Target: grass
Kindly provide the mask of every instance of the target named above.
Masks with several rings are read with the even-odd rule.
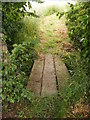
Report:
[[[38,47],[37,49],[39,52],[40,53],[46,54],[47,53],[51,53],[55,55],[56,54],[60,54],[58,55],[63,54],[71,54],[71,52],[67,52],[67,51],[63,49],[63,44],[67,44],[65,45],[69,44],[70,41],[67,34],[67,29],[65,25],[65,16],[62,17],[60,21],[58,18],[57,16],[56,18],[56,14],[52,14],[54,15],[47,16],[41,19],[40,26],[40,34],[39,38],[41,42]],[[71,47],[70,45],[70,49],[74,50],[71,48]]]
[[[48,7],[43,11],[43,15],[46,16],[48,16],[58,12],[61,11],[60,7],[56,6],[57,5],[53,5]]]
[[[30,17],[26,16],[22,21],[22,22],[24,26],[20,31],[18,31],[17,35],[15,39],[17,39],[15,40],[20,42],[19,43],[23,42],[24,41],[30,41],[30,39],[34,39],[38,38],[39,25],[38,22],[39,24],[39,19],[37,18]],[[16,43],[17,43],[18,42],[16,42]]]
[[[54,15],[47,16],[41,19],[40,33],[41,31],[40,38],[41,42],[37,48],[40,54],[42,53],[44,54],[49,53],[60,56],[65,63],[71,76],[71,77],[68,83],[62,90],[60,88],[60,96],[54,95],[56,96],[45,98],[39,98],[35,100],[34,101],[34,105],[32,108],[32,114],[30,115],[37,117],[57,117],[61,118],[68,117],[84,117],[85,112],[84,110],[82,115],[82,112],[78,112],[74,111],[75,105],[79,102],[79,104],[87,104],[85,96],[86,98],[87,94],[86,96],[86,90],[88,82],[88,77],[86,73],[86,69],[83,66],[83,62],[81,61],[79,51],[76,51],[73,46],[71,41],[69,39],[67,33],[67,29],[65,25],[65,16],[60,19],[60,20],[53,14]],[[80,100],[82,100],[82,103],[80,103]],[[81,107],[78,109],[82,109]],[[72,107],[73,109],[70,108]],[[74,112],[74,115],[73,113]],[[77,115],[78,114],[80,115]]]
[[[37,8],[37,14],[39,14],[39,16],[43,16],[42,17],[51,15],[55,13],[66,11],[70,8],[69,7],[68,5],[64,5],[64,6],[60,4],[49,4],[49,6],[47,2],[47,5],[44,5],[44,3],[40,9]]]
[[[77,55],[71,54],[73,55],[64,56],[64,53],[62,59],[63,59],[66,65],[67,66],[70,73],[71,77],[68,82],[59,92],[59,96],[58,97],[57,93],[53,95],[46,97],[39,97],[41,96],[35,97],[35,95],[32,99],[32,103],[28,103],[28,102],[24,105],[27,107],[23,107],[23,112],[22,116],[26,115],[27,119],[28,117],[31,118],[35,117],[42,118],[68,118],[66,117],[75,118],[80,118],[84,117],[89,114],[89,108],[87,109],[85,109],[88,103],[87,99],[86,90],[88,83],[88,77],[87,77],[85,69],[83,69],[83,63],[84,62],[80,61],[80,57],[79,52]],[[77,108],[78,112],[76,110]],[[22,108],[21,109],[22,111]]]
[[[22,102],[22,106],[18,109],[17,113],[18,117],[29,118],[35,117],[38,118],[48,118],[46,117],[53,118],[63,118],[68,117],[75,118],[86,117],[84,116],[89,113],[84,111],[82,112],[84,113],[75,111],[75,106],[78,102],[80,109],[79,107],[79,111],[85,107],[81,108],[80,104],[88,104],[87,93],[86,89],[88,86],[88,78],[86,74],[86,70],[84,65],[83,67],[83,63],[80,58],[79,51],[76,51],[72,45],[72,43],[69,39],[67,33],[67,29],[65,25],[65,16],[64,16],[59,20],[57,16],[56,18],[56,14],[52,14],[47,12],[49,16],[45,16],[38,19],[29,17],[24,19],[24,21],[27,27],[25,29],[23,33],[20,34],[20,40],[22,37],[24,32],[24,40],[25,38],[27,40],[29,37],[36,38],[36,36],[38,36],[41,42],[39,44],[36,49],[39,54],[42,54],[51,53],[51,54],[60,56],[65,63],[67,67],[71,77],[68,83],[64,88],[60,89],[59,96],[57,94],[46,97],[32,97],[32,102],[26,101]],[[40,29],[37,28],[38,24],[39,23],[39,27]],[[36,21],[38,20],[40,22],[37,23]],[[82,100],[82,103],[80,103],[80,100]]]
[[[65,113],[63,114],[60,113],[62,113],[61,110],[62,108],[63,110],[63,106],[62,102],[59,101],[62,101],[60,97],[55,94],[56,95],[52,95],[47,97],[43,97],[33,98],[33,103],[32,104],[28,104],[27,103],[26,108],[23,108],[24,112],[25,113],[21,116],[24,116],[26,113],[27,117],[31,118],[30,117],[30,116],[36,118],[34,117],[38,118],[36,117],[43,118],[51,118],[64,117],[65,115]],[[58,114],[59,112],[60,114]]]

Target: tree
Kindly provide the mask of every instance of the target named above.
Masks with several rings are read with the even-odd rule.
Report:
[[[3,34],[7,36],[7,39],[6,40],[9,52],[10,52],[13,47],[11,46],[15,43],[15,39],[14,41],[13,39],[18,31],[19,30],[23,27],[23,24],[21,20],[26,14],[27,13],[25,7],[28,5],[29,8],[31,8],[30,2],[29,1],[27,5],[26,2],[18,2],[20,3],[16,2],[9,2],[11,3],[7,2],[3,2],[2,5],[2,32],[5,33]]]

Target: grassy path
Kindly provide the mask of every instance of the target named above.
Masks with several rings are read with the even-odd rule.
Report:
[[[49,69],[51,67],[53,71],[54,64],[53,67],[52,67],[51,63],[53,62],[50,63],[52,56],[56,55],[59,57],[61,57],[63,55],[68,55],[72,54],[73,50],[71,43],[69,41],[67,33],[67,29],[65,25],[65,20],[64,16],[60,21],[56,16],[54,13],[53,15],[40,18],[41,19],[40,22],[40,42],[36,49],[37,49],[38,55],[40,59],[45,57],[48,58],[47,59],[46,64],[47,69],[45,67],[44,75],[44,79],[43,79],[46,86],[44,86],[44,89],[42,88],[42,92],[44,90],[44,92],[42,93],[48,93],[50,90],[50,88],[45,91],[47,85],[51,85],[45,79],[48,77],[50,77],[50,73],[48,76],[47,74],[51,71]],[[58,93],[47,96],[45,96],[39,97],[41,96],[35,97],[34,96],[33,104],[32,106],[28,105],[28,109],[27,113],[26,113],[28,117],[32,116],[33,117],[42,117],[40,118],[47,117],[63,117],[66,112],[63,110],[61,109],[64,109],[62,103],[60,103],[60,100],[61,98],[57,96],[57,94]],[[59,65],[58,62],[59,61],[58,58],[55,62],[57,69],[56,67],[56,71],[60,70],[57,73],[58,77],[60,75],[60,80],[62,79],[62,81],[65,73],[66,75],[65,71],[67,71],[64,64],[60,61]],[[35,73],[38,71],[40,72],[40,76],[42,76],[41,74],[42,72],[38,69],[41,68],[42,68],[42,61],[41,64],[36,64],[34,66],[33,74],[31,72],[31,84],[36,85],[38,83],[39,88],[40,86],[40,84],[38,80],[35,81],[35,84],[33,84],[33,83],[32,81],[36,79],[37,74]],[[34,89],[35,85],[34,88],[33,86],[34,92],[37,90],[37,87]],[[61,74],[58,73],[62,73],[63,75],[63,77]],[[48,54],[50,55],[47,57],[46,57]],[[51,65],[50,67],[49,67],[49,63]],[[61,84],[62,82],[58,83]],[[41,61],[37,62],[39,63]],[[34,73],[36,75],[33,75]],[[48,81],[50,81],[49,78]],[[29,84],[28,88],[30,86]],[[64,113],[61,112],[64,111]],[[52,71],[51,73],[52,76]],[[60,110],[60,115],[59,113]],[[52,55],[51,57],[50,56],[51,55]],[[61,75],[62,77],[61,79]],[[38,67],[35,67],[36,66]],[[38,91],[36,92],[37,93]]]
[[[58,56],[59,59],[56,60],[61,62],[58,65],[56,61],[57,70],[56,68],[57,73],[58,77],[60,74],[60,80],[58,83],[61,85],[63,81],[63,77],[65,72],[63,68],[65,64],[64,65],[60,60],[61,57],[61,59],[64,57],[69,57],[77,52],[77,51],[75,51],[73,47],[71,42],[69,40],[67,33],[67,28],[65,24],[65,19],[63,16],[59,21],[58,16],[57,18],[55,14],[41,18],[40,19],[40,34],[39,39],[40,37],[40,42],[36,49],[38,53],[39,59],[43,60],[43,58],[49,54],[52,56]],[[57,93],[55,94],[50,95],[46,96],[34,96],[32,100],[32,104],[31,104],[27,102],[25,107],[23,109],[24,112],[22,113],[24,117],[24,113],[25,114],[27,118],[58,118],[75,117],[73,113],[73,109],[70,107],[72,107],[70,101],[67,102],[67,100],[71,100],[71,96],[72,98],[72,100],[75,99],[71,92],[75,91],[75,89],[76,89],[78,84],[76,84],[77,82],[73,80],[76,83],[72,85],[75,85],[74,88],[70,89],[69,90],[69,86],[65,86],[64,90],[67,88],[68,88],[68,92],[67,94],[62,90],[62,86],[60,86],[60,91],[58,91],[62,94],[57,95]],[[41,63],[41,67],[40,64],[38,64],[36,71],[42,72],[38,70],[38,65],[42,69],[42,61]],[[50,59],[52,58],[47,59],[49,62],[47,63],[47,60],[46,63],[47,65],[45,66],[49,66],[48,64],[49,63],[50,64]],[[72,64],[78,64],[74,63],[75,62],[77,62],[75,58],[74,58],[74,62],[72,60]],[[40,85],[38,81],[36,78],[36,82]],[[76,79],[78,74],[78,72],[76,75]],[[66,80],[63,84],[65,85]],[[46,76],[47,78],[47,74],[45,72]],[[75,70],[77,73],[78,71],[76,71],[77,68]],[[75,79],[75,76],[72,78]],[[36,87],[35,92],[37,89]],[[75,54],[77,55],[79,53]],[[74,65],[70,66],[72,67]],[[37,77],[35,76],[34,76],[35,78]],[[80,79],[82,78],[80,77],[79,77]],[[45,86],[45,88],[44,91],[46,88]],[[47,92],[49,91],[48,89]],[[69,91],[72,90],[74,91]],[[62,98],[65,97],[64,99]],[[74,111],[75,112],[76,108]],[[62,78],[61,76],[62,74]],[[68,102],[68,106],[67,104]],[[67,60],[68,62],[68,59]],[[77,114],[76,115],[77,117]]]
[[[48,16],[44,17],[41,19],[40,28],[40,40],[41,42],[38,47],[39,54],[43,54],[50,53],[54,55],[56,54],[59,55],[63,55],[61,54],[67,55],[71,53],[73,51],[71,43],[69,41],[67,33],[67,28],[65,24],[65,17],[63,17],[59,20],[57,16],[56,18],[56,14],[55,14]]]
[[[59,54],[66,52],[71,52],[71,44],[69,42],[67,33],[67,29],[65,25],[65,19],[64,17],[60,20],[57,18],[55,14],[50,16],[49,16],[42,18],[41,17],[40,26],[40,43],[37,50],[39,55],[43,57],[43,59],[37,58],[33,66],[32,71],[30,77],[30,81],[29,81],[27,86],[28,90],[30,89],[32,91],[36,94],[43,96],[54,94],[57,92],[57,89],[61,88],[62,85],[62,88],[66,81],[69,77],[68,71],[65,65],[60,58]]]

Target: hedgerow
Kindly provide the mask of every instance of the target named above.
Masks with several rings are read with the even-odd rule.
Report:
[[[34,61],[37,56],[37,51],[36,53],[35,47],[38,43],[39,41],[37,37],[37,31],[38,27],[36,22],[34,19],[29,22],[29,18],[30,20],[31,18],[30,16],[27,21],[26,15],[27,16],[25,8],[26,4],[26,2],[20,3],[14,2],[16,3],[9,2],[11,3],[3,3],[2,6],[2,33],[3,31],[2,43],[4,42],[8,49],[9,53],[7,56],[6,52],[7,54],[7,51],[2,51],[2,84],[3,82],[2,94],[3,106],[5,106],[5,102],[8,103],[12,103],[19,102],[25,98],[26,99],[31,100],[31,92],[27,91],[26,88],[27,83],[29,79],[30,72],[33,65]]]
[[[73,42],[73,43],[77,50],[78,49],[79,49],[81,54],[81,59],[85,62],[85,66],[87,66],[87,72],[90,72],[88,71],[89,61],[89,41],[90,37],[89,26],[90,15],[89,17],[90,9],[90,2],[83,2],[81,3],[77,3],[76,5],[70,4],[71,9],[70,10],[66,15],[67,21],[68,33],[70,38]]]
[[[60,93],[63,100],[64,106],[66,109],[67,112],[67,108],[70,108],[70,106],[72,106],[72,110],[71,110],[72,116],[76,104],[82,99],[84,105],[89,103],[89,95],[90,93],[89,88],[90,84],[89,79],[89,57],[90,59],[89,50],[89,41],[90,37],[89,26],[90,15],[89,17],[90,7],[90,2],[83,2],[79,3],[79,2],[74,5],[69,3],[70,7],[70,10],[67,12],[62,12],[57,14],[59,17],[60,19],[64,14],[66,17],[66,23],[68,30],[68,35],[73,44],[74,49],[77,51],[77,55],[72,55],[65,57],[64,55],[64,60],[67,67],[71,76],[71,77],[66,87]],[[84,115],[80,114],[78,115],[80,116],[76,115],[75,117],[80,117]]]
[[[2,94],[3,92],[2,98],[4,102],[5,100],[9,103],[19,102],[21,100],[25,97],[28,99],[30,99],[31,95],[31,93],[27,91],[26,88],[27,83],[29,79],[30,71],[32,67],[34,61],[37,55],[36,51],[35,50],[35,43],[32,39],[30,42],[23,42],[23,44],[18,44],[20,45],[14,44],[14,50],[13,48],[12,53],[9,57],[9,60],[7,62],[3,63],[3,69],[2,73],[3,79],[3,89]],[[28,94],[26,93],[28,92]]]
[[[3,34],[7,36],[7,37],[6,41],[9,52],[11,52],[11,51],[13,48],[13,44],[17,43],[16,42],[15,37],[18,31],[20,31],[23,26],[24,26],[21,20],[26,14],[26,10],[25,7],[27,6],[26,3],[27,2],[22,2],[18,4],[18,2],[3,2],[2,5],[2,30]],[[29,3],[28,6],[29,4],[29,8],[31,7]],[[19,41],[18,39],[18,41],[17,44]]]

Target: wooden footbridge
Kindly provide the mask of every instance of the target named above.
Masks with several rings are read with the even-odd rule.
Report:
[[[50,95],[55,93],[64,86],[66,82],[69,77],[69,74],[67,69],[63,61],[57,56],[52,56],[51,54],[47,54],[42,58],[35,59],[37,60],[34,63],[30,76],[30,80],[27,85],[27,89],[32,91],[32,93],[33,91],[35,95],[45,96]]]

